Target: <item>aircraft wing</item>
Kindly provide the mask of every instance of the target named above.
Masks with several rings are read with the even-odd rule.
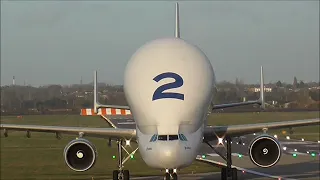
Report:
[[[212,105],[212,110],[227,108],[241,106],[257,104],[257,105],[261,105],[261,108],[265,109],[265,105],[264,88],[264,83],[263,68],[261,65],[260,74],[260,97],[259,99],[254,101],[240,102],[235,103],[225,104]]]
[[[267,123],[245,124],[238,125],[222,126],[207,126],[205,129],[204,135],[204,139],[209,141],[214,140],[215,140],[220,137],[221,138],[227,136],[232,137],[236,137],[257,132],[261,132],[266,128],[267,130],[276,129],[305,126],[314,125],[320,125],[320,118],[315,118],[317,119],[309,119],[299,120],[289,121],[275,122]]]
[[[240,106],[251,105],[255,104],[262,105],[263,105],[263,102],[260,100],[256,100],[258,101],[254,101],[240,102],[236,103],[224,104],[212,105],[212,110],[227,108]]]
[[[109,128],[96,128],[78,127],[56,126],[51,126],[31,125],[27,125],[7,124],[1,124],[0,127],[1,130],[5,130],[4,131],[6,137],[8,135],[8,131],[27,131],[27,133],[34,132],[41,132],[56,133],[57,138],[61,134],[65,134],[78,135],[84,137],[84,136],[97,137],[104,138],[108,137],[128,139],[135,139],[136,137],[136,131],[135,129]]]

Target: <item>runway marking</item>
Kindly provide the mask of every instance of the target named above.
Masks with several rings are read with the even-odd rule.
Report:
[[[248,173],[260,176],[272,178],[277,179],[291,180],[295,180],[297,179],[286,178],[279,176],[274,176],[272,175],[259,172],[246,169],[232,165],[232,166],[230,167],[235,168],[239,171],[245,171],[243,172]],[[196,159],[200,161],[202,161],[209,162],[209,163],[218,165],[226,167],[226,165],[227,164],[216,161],[207,159],[203,159],[198,157]]]
[[[110,124],[113,128],[117,128],[115,124],[113,123],[111,123],[113,122],[106,117],[107,116],[100,115],[108,124],[109,122],[109,126]]]
[[[137,124],[134,122],[120,122],[116,124],[122,125],[129,124]]]
[[[309,157],[309,154],[300,152],[292,151],[288,152],[287,150],[287,153],[291,154],[304,155],[308,155]]]
[[[311,143],[303,142],[299,142],[293,141],[295,142],[279,142],[282,144],[303,144],[304,145],[309,144]]]
[[[304,145],[307,147],[320,147],[318,144],[314,144],[312,145]]]
[[[221,156],[215,153],[209,153],[211,154],[206,154],[206,155],[214,157],[219,157]],[[240,155],[237,153],[231,153],[232,156],[234,156],[238,157]],[[240,154],[243,156],[246,156],[242,154]],[[202,155],[198,155],[199,157]]]

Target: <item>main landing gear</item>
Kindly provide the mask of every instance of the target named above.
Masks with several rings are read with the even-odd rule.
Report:
[[[129,180],[130,178],[129,170],[124,170],[124,164],[131,156],[132,154],[133,156],[138,149],[137,147],[132,153],[129,153],[122,144],[123,141],[122,140],[118,140],[117,142],[118,148],[118,165],[119,169],[113,171],[113,180]],[[122,159],[122,149],[129,155],[124,159]]]
[[[206,143],[218,154],[227,162],[227,166],[221,168],[221,180],[229,180],[227,179],[233,180],[237,180],[237,169],[231,167],[232,163],[232,159],[231,152],[232,154],[231,147],[231,139],[230,137],[226,137],[227,145],[227,156],[225,157],[226,156],[222,154],[217,151],[216,150],[216,149],[207,142]]]
[[[164,180],[170,180],[172,177],[172,180],[178,180],[178,177],[176,171],[175,171],[172,169],[166,169],[166,172]]]

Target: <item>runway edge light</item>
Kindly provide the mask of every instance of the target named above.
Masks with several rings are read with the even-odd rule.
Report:
[[[297,157],[297,154],[295,153],[292,154],[293,157]]]

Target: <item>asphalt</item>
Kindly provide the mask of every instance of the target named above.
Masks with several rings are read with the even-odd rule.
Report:
[[[291,139],[287,139],[283,136],[278,136],[282,149],[282,156],[279,162],[275,166],[268,168],[261,168],[254,165],[248,157],[248,146],[254,137],[258,136],[260,134],[252,134],[241,137],[242,142],[239,144],[239,138],[232,138],[232,157],[233,165],[246,170],[242,171],[238,171],[238,179],[253,179],[257,180],[268,179],[276,179],[274,178],[268,178],[267,176],[278,176],[283,177],[280,179],[287,179],[320,180],[320,165],[319,161],[320,153],[320,142],[315,142]],[[211,173],[188,175],[179,175],[179,179],[184,180],[216,180],[220,179],[220,172]],[[205,160],[212,160],[216,162],[220,162],[225,163],[225,161],[220,157],[206,144],[203,144],[199,153],[199,159],[205,154]],[[136,126],[133,118],[117,116],[110,118],[112,123],[121,128],[131,128]],[[217,145],[217,141],[214,141],[209,143],[222,153],[225,153],[226,149],[225,145]],[[140,178],[133,178],[136,179],[163,179],[163,177],[142,177]],[[246,171],[249,170],[258,173],[264,173],[266,176],[254,175]],[[312,152],[316,154],[316,157],[311,156]],[[215,167],[219,165],[211,164]],[[298,155],[295,157],[292,155],[294,154]],[[238,157],[240,153],[242,156]]]

